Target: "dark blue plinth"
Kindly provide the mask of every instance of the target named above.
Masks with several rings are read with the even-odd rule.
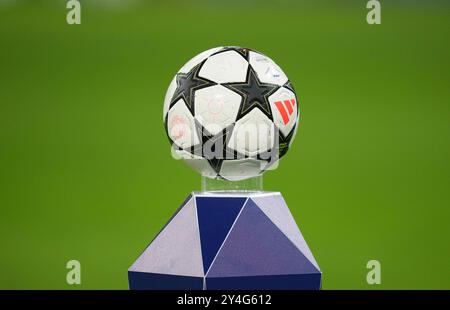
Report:
[[[295,290],[299,289],[316,290],[321,288],[321,272],[280,193],[224,193],[218,194],[193,193],[186,201],[131,267],[128,272],[129,284],[130,289],[172,290],[199,289],[256,290],[275,289]]]

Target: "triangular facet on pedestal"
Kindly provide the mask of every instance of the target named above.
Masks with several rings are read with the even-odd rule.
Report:
[[[196,202],[199,226],[204,269],[205,274],[209,268],[212,261],[223,243],[238,215],[244,205],[246,198],[238,197],[196,197]]]
[[[194,199],[191,196],[185,203],[141,255],[129,269],[129,283],[130,289],[203,289],[203,276],[204,276],[199,234],[198,233],[197,216]]]

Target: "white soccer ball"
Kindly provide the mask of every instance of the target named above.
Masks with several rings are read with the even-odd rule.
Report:
[[[285,155],[292,142],[298,127],[299,109],[296,94],[288,78],[278,65],[268,57],[251,49],[232,46],[214,48],[203,52],[193,58],[182,67],[170,83],[165,99],[163,113],[165,128],[175,154],[193,168],[206,177],[236,181],[258,176],[267,170],[277,166],[278,160]]]

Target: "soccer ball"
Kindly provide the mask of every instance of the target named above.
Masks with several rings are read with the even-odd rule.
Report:
[[[267,170],[276,167],[279,159],[285,155],[292,142],[298,127],[299,109],[295,91],[286,75],[275,62],[263,54],[247,48],[231,46],[214,48],[200,53],[185,64],[174,77],[168,88],[164,103],[163,115],[166,132],[171,143],[173,154],[182,159],[189,165],[206,177],[236,181],[258,176]]]

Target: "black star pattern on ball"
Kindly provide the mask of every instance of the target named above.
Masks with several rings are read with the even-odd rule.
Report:
[[[273,120],[270,104],[267,98],[276,91],[280,87],[277,85],[260,82],[255,72],[251,66],[249,66],[247,74],[246,82],[230,83],[226,83],[222,85],[240,94],[242,97],[240,108],[237,115],[236,120],[237,121],[243,117],[254,108],[257,108],[261,111],[271,120]]]
[[[237,47],[234,49],[240,54],[248,61],[249,59],[249,53],[250,49],[247,48]]]
[[[177,87],[172,98],[170,106],[171,107],[182,97],[187,107],[190,111],[194,117],[194,105],[195,91],[200,89],[218,84],[205,78],[200,77],[199,74],[201,68],[206,60],[205,60],[199,64],[195,66],[187,73],[177,73],[176,79]]]
[[[279,131],[278,129],[279,133],[278,150],[278,154],[279,158],[282,158],[287,152],[289,148],[290,143],[294,135],[295,131],[295,125],[291,130],[288,135],[284,136],[280,129]]]
[[[290,143],[294,135],[296,125],[291,130],[288,135],[285,136],[277,127],[275,134],[278,135],[278,140],[279,141],[275,140],[275,146],[271,149],[265,152],[261,153],[257,155],[257,159],[264,160],[268,162],[267,166],[262,170],[266,171],[275,163],[280,159],[288,152]]]
[[[224,47],[218,51],[212,54],[210,57],[217,54],[229,51],[234,51],[238,53],[240,55],[247,61],[249,61],[249,51],[251,51],[251,49],[241,47],[237,46],[226,46]]]
[[[229,141],[231,137],[231,133],[234,127],[234,124],[230,125],[214,135],[207,131],[207,130],[199,121],[195,119],[195,127],[197,135],[199,138],[199,143],[185,150],[195,155],[200,156],[206,159],[214,171],[219,175],[221,168],[222,164],[225,159],[229,159],[233,155],[229,152],[233,152],[227,147]],[[217,146],[219,149],[215,150]]]
[[[295,95],[295,91],[291,82],[289,81],[287,81],[283,86],[283,87],[288,89],[294,93]]]

